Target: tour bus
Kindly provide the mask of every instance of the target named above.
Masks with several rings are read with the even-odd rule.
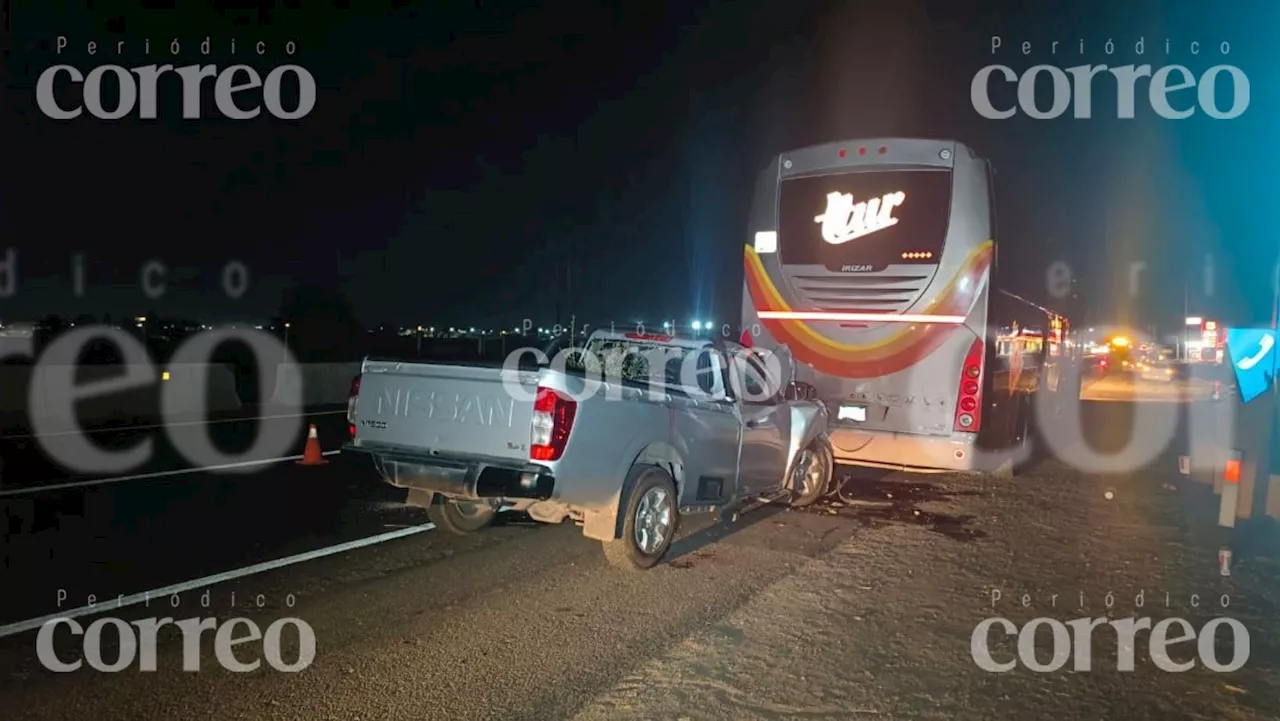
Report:
[[[835,457],[844,463],[923,472],[992,470],[1024,452],[1035,428],[1034,400],[1043,397],[1055,413],[1070,396],[1078,397],[1079,346],[1065,316],[1023,296],[993,287],[997,258],[992,172],[989,163],[963,144],[950,140],[887,138],[835,142],[780,154],[763,173],[755,190],[746,245],[742,343],[764,349],[787,343],[796,361],[796,379],[812,386],[828,408]]]

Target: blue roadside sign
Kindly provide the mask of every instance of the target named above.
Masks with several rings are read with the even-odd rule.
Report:
[[[1268,328],[1228,328],[1226,332],[1226,343],[1229,359],[1232,365],[1242,402],[1248,403],[1268,391],[1271,387],[1277,368],[1277,360],[1280,350],[1275,347],[1277,343],[1276,332]]]

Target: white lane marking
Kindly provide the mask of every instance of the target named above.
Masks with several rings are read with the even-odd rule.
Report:
[[[292,414],[279,414],[263,416],[250,416],[224,419],[175,422],[171,423],[91,429],[69,430],[35,434],[11,435],[0,435],[0,440],[30,439],[34,438],[63,436],[80,434],[87,435],[128,431],[159,429],[169,427],[200,425],[210,425],[258,420],[263,420],[344,414],[347,410],[335,410],[310,413]]]
[[[111,610],[144,602],[153,597],[159,599],[235,579],[400,538],[435,529],[434,523],[421,524],[352,541],[269,561],[119,598],[113,602],[104,602],[0,626],[0,638],[35,629],[54,619],[72,619],[88,615],[104,613]]]
[[[92,485],[102,485],[127,481],[153,479],[169,476],[265,465],[302,459],[303,454],[282,457],[247,461],[226,464],[164,471],[53,484],[25,487],[0,491],[0,497],[36,493],[74,488]],[[322,451],[323,456],[339,454],[341,450]]]

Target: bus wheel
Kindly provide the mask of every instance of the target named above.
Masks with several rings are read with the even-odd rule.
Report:
[[[816,439],[798,455],[788,482],[788,487],[791,492],[790,506],[801,507],[810,505],[817,501],[827,490],[834,472],[833,454],[829,445],[821,439]]]

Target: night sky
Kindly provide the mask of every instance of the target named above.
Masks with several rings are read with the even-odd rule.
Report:
[[[1264,29],[1277,26],[1280,5],[1257,2],[1081,3],[1033,3],[1037,10],[1003,11],[1025,3],[926,2],[565,2],[530,8],[517,3],[434,3],[417,9],[376,2],[351,3],[357,10],[294,10],[269,2],[270,11],[139,10],[135,3],[13,2],[5,51],[3,185],[0,189],[0,250],[17,249],[19,286],[13,297],[0,299],[0,321],[85,312],[127,314],[155,311],[212,320],[265,319],[278,310],[285,287],[306,282],[341,289],[365,323],[512,325],[521,317],[552,322],[558,302],[595,322],[694,316],[737,319],[750,187],[771,154],[817,142],[879,135],[955,138],[990,156],[996,168],[1003,280],[1021,292],[1043,295],[1048,264],[1062,259],[1078,272],[1090,322],[1178,323],[1188,283],[1193,311],[1246,323],[1270,320],[1270,273],[1280,241],[1273,218],[1277,45]],[[970,80],[983,65],[1000,61],[1020,72],[1038,62],[1130,64],[1184,64],[1197,74],[1222,61],[1243,69],[1252,83],[1249,109],[1234,120],[1159,118],[1139,92],[1137,119],[1115,120],[1115,99],[1099,83],[1092,118],[986,120],[969,103]],[[199,121],[181,118],[181,87],[161,85],[158,120],[47,119],[35,105],[36,78],[50,65],[238,63],[262,70],[291,62],[307,67],[319,87],[314,111],[302,119],[220,118],[209,91]],[[143,296],[138,274],[150,258],[170,266],[169,291],[159,302]],[[240,260],[252,273],[251,291],[233,300],[220,290],[223,265]],[[71,258],[85,255],[85,295],[73,296]],[[1139,297],[1129,298],[1126,267],[1145,260]],[[1202,279],[1205,254],[1213,254],[1217,277],[1209,298]],[[1076,50],[1083,38],[1086,54],[1047,55],[1050,41]],[[1220,107],[1230,105],[1229,83],[1219,84]],[[572,266],[572,294],[563,287],[567,258]],[[1132,54],[1137,39],[1145,37],[1146,57]],[[54,50],[59,34],[70,42],[60,57]],[[173,60],[167,46],[176,36],[181,50]],[[86,54],[90,39],[109,49]],[[1004,46],[991,56],[993,34]]]

